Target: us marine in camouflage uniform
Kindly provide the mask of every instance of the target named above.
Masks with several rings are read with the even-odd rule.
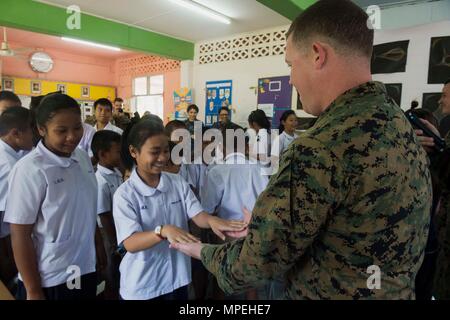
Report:
[[[431,180],[425,151],[418,143],[415,133],[402,111],[387,95],[384,86],[380,83],[371,81],[370,60],[373,42],[373,31],[366,28],[367,15],[358,7],[348,0],[330,0],[317,2],[296,19],[288,33],[286,60],[291,67],[291,82],[298,90],[306,112],[319,116],[314,126],[299,136],[282,155],[279,170],[271,179],[267,188],[259,197],[253,211],[247,235],[243,238],[221,246],[197,244],[180,244],[175,247],[190,255],[199,256],[208,270],[215,275],[221,288],[228,293],[242,290],[281,277],[286,285],[285,299],[413,299],[415,277],[422,261],[428,233],[431,202]],[[367,270],[372,266],[381,271],[379,289]]]

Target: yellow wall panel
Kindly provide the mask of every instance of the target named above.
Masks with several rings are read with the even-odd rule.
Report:
[[[14,92],[19,95],[34,96],[39,94],[31,94],[31,81],[37,81],[41,83],[41,95],[44,95],[53,92],[57,91],[57,84],[66,84],[66,93],[75,99],[80,100],[96,100],[100,98],[107,98],[113,101],[116,97],[116,88],[112,87],[81,84],[76,83],[62,82],[32,79],[4,77],[5,79],[14,79]],[[89,87],[89,97],[82,97],[82,87]]]

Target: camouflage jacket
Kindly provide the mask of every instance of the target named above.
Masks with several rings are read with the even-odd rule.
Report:
[[[369,82],[350,90],[338,97],[318,119],[314,126],[299,136],[282,155],[279,170],[271,179],[267,188],[259,197],[255,206],[247,237],[221,246],[206,245],[202,250],[201,258],[207,269],[215,275],[221,288],[227,293],[246,289],[275,278],[284,278],[286,285],[286,299],[414,299],[415,276],[422,262],[428,234],[432,196],[431,181],[426,153],[419,144],[412,128],[402,111],[387,95],[383,84],[375,82]],[[374,264],[382,273],[378,276],[367,271]],[[374,289],[376,278],[380,280],[380,289]]]

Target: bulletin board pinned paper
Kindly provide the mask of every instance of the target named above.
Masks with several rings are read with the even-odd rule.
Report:
[[[286,110],[290,110],[292,105],[292,86],[289,82],[290,76],[282,76],[280,77],[274,77],[262,78],[258,80],[258,109],[262,109],[271,120],[272,124],[272,128],[278,128],[281,116]]]
[[[191,104],[193,103],[193,99],[192,90],[188,88],[184,87],[178,90],[174,91],[174,99],[175,111],[174,115],[176,120],[182,120],[182,121],[187,119],[187,107]]]

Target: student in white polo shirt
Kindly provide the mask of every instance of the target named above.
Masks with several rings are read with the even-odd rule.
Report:
[[[280,158],[282,154],[288,147],[298,136],[295,132],[296,128],[297,128],[298,122],[297,116],[293,110],[287,110],[281,115],[278,136],[275,140],[272,149],[271,147],[272,157]]]
[[[17,299],[42,299],[58,300],[63,299],[91,299],[96,297],[96,248],[94,239],[96,231],[97,185],[93,168],[87,154],[77,147],[83,134],[80,108],[75,100],[66,95],[58,93],[46,96],[37,108],[36,119],[42,139],[35,149],[17,163],[10,174],[7,205],[4,220],[10,224],[12,244],[20,281],[18,285]]]
[[[83,135],[78,147],[88,153],[90,157],[93,157],[91,146],[93,137],[96,132],[96,129],[90,125],[86,123],[83,123]]]
[[[208,172],[206,177],[206,181],[201,191],[201,202],[204,210],[210,214],[215,214],[219,217],[226,220],[244,220],[243,207],[251,212],[259,195],[265,190],[269,180],[262,167],[256,160],[250,160],[245,157],[248,146],[245,142],[243,130],[239,129],[242,133],[242,139],[237,138],[231,139],[231,142],[228,146],[226,134],[231,134],[230,130],[222,132],[223,136],[222,152],[225,157],[222,163],[214,165]],[[220,290],[214,278],[213,285],[213,289],[214,299],[221,300],[225,298],[224,293]],[[251,289],[246,292],[246,299],[254,299],[258,297],[255,289]],[[243,299],[243,296],[227,296],[227,298]],[[210,242],[215,243],[224,243],[219,241],[215,241],[211,238]],[[232,240],[228,237],[227,241]]]
[[[124,245],[127,252],[120,265],[120,297],[126,300],[141,300],[158,299],[162,300],[187,299],[187,286],[191,281],[191,265],[190,258],[170,248],[168,244],[198,242],[196,238],[188,233],[188,219],[192,219],[199,227],[212,229],[216,234],[224,238],[223,232],[231,230],[241,230],[247,226],[243,221],[225,221],[207,214],[202,208],[186,181],[178,175],[162,172],[169,158],[168,140],[164,133],[164,126],[153,120],[142,120],[132,128],[128,138],[130,154],[134,158],[136,165],[130,178],[119,187],[114,196],[113,213],[118,243]]]
[[[118,133],[122,136],[123,130],[116,126],[111,123],[113,112],[112,114],[113,106],[110,100],[105,98],[100,98],[94,102],[94,109],[96,122],[95,127],[96,131],[105,130],[110,130]]]
[[[97,167],[96,176],[98,184],[97,212],[100,222],[100,229],[107,254],[108,262],[105,275],[106,279],[105,299],[110,300],[117,300],[119,287],[119,271],[120,257],[118,253],[117,246],[116,232],[115,230],[112,211],[113,201],[113,196],[117,189],[123,182],[123,178],[121,173],[118,169],[121,165],[121,137],[118,133],[108,130],[103,130],[95,133],[92,142],[92,152],[95,159],[98,163]]]
[[[33,145],[33,134],[31,125],[32,119],[31,113],[28,109],[21,107],[10,107],[0,115],[0,280],[8,285],[17,272],[14,263],[10,241],[8,224],[3,222],[4,212],[6,208],[8,184],[8,176],[16,162],[22,157],[23,151],[28,151],[32,149]]]

